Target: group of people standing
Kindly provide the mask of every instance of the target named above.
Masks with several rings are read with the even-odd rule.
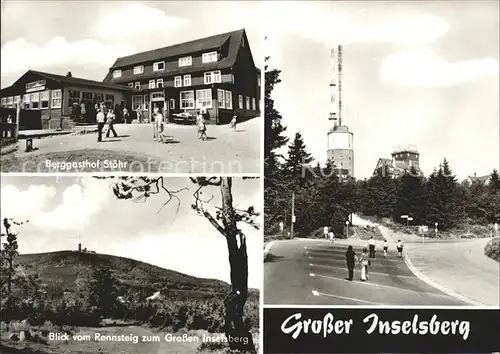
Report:
[[[345,256],[347,264],[348,272],[348,280],[352,282],[354,275],[354,269],[356,264],[359,264],[361,267],[361,273],[360,280],[364,281],[368,280],[368,269],[371,264],[371,259],[375,259],[375,241],[372,236],[368,243],[368,248],[364,247],[362,251],[362,254],[358,257],[354,250],[352,246],[348,246]],[[403,243],[399,239],[396,246],[398,253],[398,257],[401,258],[403,250]],[[388,243],[386,239],[384,239],[383,248],[385,259],[388,255]]]
[[[96,117],[98,132],[98,136],[97,141],[100,142],[102,141],[102,136],[103,130],[106,124],[108,125],[108,129],[106,133],[106,138],[109,138],[111,131],[114,137],[119,137],[114,128],[114,124],[116,120],[116,116],[113,109],[109,109],[104,105],[102,104],[96,108],[97,113]]]

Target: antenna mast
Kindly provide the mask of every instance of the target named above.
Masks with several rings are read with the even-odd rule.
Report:
[[[338,101],[338,108],[339,124],[341,127],[342,123],[342,47],[340,44],[338,47],[338,96],[339,94]]]
[[[337,119],[335,97],[336,86],[335,75],[335,51],[332,47],[331,51],[330,60],[330,72],[331,78],[329,86],[330,86],[330,105],[329,120],[333,120],[334,121]]]

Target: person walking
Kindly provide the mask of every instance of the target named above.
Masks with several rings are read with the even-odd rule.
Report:
[[[127,124],[128,124],[129,117],[130,115],[128,109],[125,107],[123,110],[123,116],[125,126]]]
[[[403,248],[403,244],[401,240],[398,240],[397,245],[398,257],[402,257]]]
[[[102,110],[99,109],[97,112],[96,118],[98,131],[98,136],[97,141],[100,142],[102,141],[102,134],[105,123],[105,116]]]
[[[353,248],[350,244],[345,254],[346,262],[347,262],[348,274],[348,280],[352,282],[354,275],[354,270],[357,259],[356,253],[353,250]]]
[[[115,138],[118,137],[118,136],[114,128],[115,116],[115,115],[112,109],[109,109],[109,110],[106,117],[108,126],[108,129],[106,133],[106,138],[109,138],[110,132],[112,132]]]
[[[164,118],[162,114],[160,112],[158,108],[155,108],[155,111],[153,117],[157,127],[156,134],[157,134],[158,142],[162,143],[165,141],[164,130]]]
[[[138,105],[136,109],[137,119],[139,123],[142,123],[143,121],[143,113],[140,105]]]
[[[368,267],[370,264],[369,256],[368,254],[368,250],[365,248],[363,248],[363,251],[361,256],[359,260],[359,262],[361,265],[361,281],[365,281],[368,280]]]
[[[333,243],[334,243],[335,237],[334,233],[332,232],[334,231],[330,231],[328,235],[329,237],[330,242]]]
[[[206,127],[205,120],[203,116],[200,111],[198,111],[197,118],[198,134],[198,138],[202,140],[206,140],[207,138],[206,131]]]
[[[385,259],[386,257],[387,259],[388,251],[388,243],[386,239],[384,239],[383,250]]]
[[[368,244],[369,244],[369,257],[371,258],[375,258],[375,239],[374,241],[373,237],[370,237]]]
[[[325,239],[328,239],[329,233],[329,228],[328,226],[324,226],[323,231],[323,232]]]
[[[231,128],[235,131],[236,131],[237,125],[237,117],[235,114],[232,118],[231,122],[230,123],[230,128]]]

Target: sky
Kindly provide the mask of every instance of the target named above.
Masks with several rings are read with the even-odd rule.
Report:
[[[260,5],[258,1],[241,2],[237,1],[136,1],[28,1],[2,0],[1,5],[1,72],[1,88],[9,86],[28,70],[32,69],[64,75],[70,70],[73,76],[94,80],[102,81],[115,60],[119,57],[239,29],[245,28],[255,63],[259,67],[263,58],[261,28],[259,21]],[[29,16],[29,26],[25,19]]]
[[[201,278],[219,279],[228,282],[230,273],[227,248],[225,238],[204,218],[190,208],[194,198],[192,194],[196,187],[188,178],[165,177],[165,185],[172,190],[189,188],[178,193],[180,203],[173,200],[162,209],[165,199],[165,194],[153,196],[144,203],[130,200],[117,200],[110,188],[113,180],[99,180],[91,177],[15,176],[3,175],[1,181],[1,196],[2,216],[19,221],[30,220],[26,224],[15,226],[18,237],[20,253],[37,253],[77,249],[79,241],[85,247],[98,253],[115,255],[134,259]],[[246,234],[249,263],[249,286],[260,289],[262,281],[262,232],[242,223],[237,226]],[[233,203],[236,208],[244,209],[254,205],[256,212],[261,212],[262,199],[260,191],[260,181],[256,179],[245,180],[233,178]],[[206,208],[213,213],[215,206],[221,206],[220,190],[216,187],[207,187],[204,191],[205,200],[215,197]]]
[[[363,178],[371,176],[379,158],[388,158],[396,146],[416,145],[420,153],[420,166],[426,176],[446,157],[454,173],[461,179],[473,174],[486,175],[499,166],[499,30],[499,1],[443,1],[393,2],[377,1],[265,2],[263,8],[265,41],[263,51],[269,57],[269,68],[280,68],[282,82],[275,86],[273,97],[291,138],[298,132],[302,134],[309,151],[321,163],[326,162],[327,134],[333,124],[329,120],[330,49],[343,44],[343,121],[354,133],[355,178]]]

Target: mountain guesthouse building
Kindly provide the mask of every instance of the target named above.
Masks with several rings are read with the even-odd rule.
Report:
[[[120,58],[113,64],[104,80],[105,85],[122,85],[134,90],[131,105],[134,112],[138,106],[149,119],[155,106],[171,121],[181,113],[195,115],[198,110],[206,111],[207,124],[227,124],[235,114],[242,119],[260,116],[260,71],[255,65],[245,30],[243,29],[144,52]]]

